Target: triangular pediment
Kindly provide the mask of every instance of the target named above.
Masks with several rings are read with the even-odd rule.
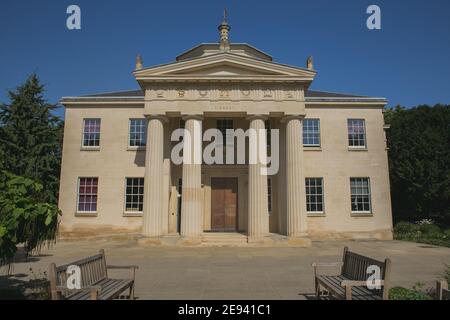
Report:
[[[173,72],[173,74],[187,75],[191,74],[192,75],[229,76],[233,76],[246,75],[246,76],[253,75],[280,75],[280,73],[273,72],[265,70],[264,71],[249,67],[228,62],[220,62],[206,66],[202,66],[195,68],[191,68],[184,70]]]
[[[242,79],[260,79],[267,78],[268,80],[275,79],[286,79],[308,81],[312,81],[317,72],[311,70],[278,64],[273,62],[239,56],[227,53],[220,54],[183,61],[174,62],[174,63],[147,68],[135,71],[134,74],[137,80],[144,81],[171,79],[180,80],[187,80],[191,79],[206,80],[210,79],[214,80],[227,79],[237,80]]]

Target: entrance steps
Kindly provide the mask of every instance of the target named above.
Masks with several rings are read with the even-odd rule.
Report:
[[[247,244],[247,235],[235,232],[204,232],[201,237],[202,245],[209,246],[236,246],[243,245]]]

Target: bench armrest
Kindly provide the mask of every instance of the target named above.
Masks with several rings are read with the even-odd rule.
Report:
[[[139,267],[136,265],[126,265],[120,266],[110,265],[106,265],[107,269],[124,270],[130,270],[130,279],[134,281],[135,281],[135,277],[136,271]]]
[[[341,286],[345,288],[346,300],[352,300],[352,287],[367,287],[367,281],[349,280],[344,280],[341,282]],[[384,286],[384,280],[376,280],[376,284],[380,286]]]

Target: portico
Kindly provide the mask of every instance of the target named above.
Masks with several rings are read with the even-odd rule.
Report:
[[[283,117],[272,117],[263,114],[239,116],[235,113],[222,112],[212,115],[208,114],[171,117],[167,115],[148,115],[149,126],[148,135],[149,146],[146,151],[151,154],[146,157],[146,173],[145,180],[153,183],[146,184],[145,203],[153,204],[144,207],[144,223],[143,234],[148,237],[159,237],[178,231],[181,237],[192,240],[199,239],[204,231],[228,231],[241,232],[248,235],[248,242],[261,241],[272,232],[284,234],[294,238],[307,236],[307,223],[304,196],[303,158],[303,149],[295,147],[302,142],[302,115],[294,115]],[[196,163],[195,159],[201,159],[205,145],[202,128],[211,128],[219,119],[226,119],[235,125],[235,129],[251,129],[265,131],[267,122],[273,123],[287,132],[285,154],[280,160],[280,166],[285,168],[286,178],[279,173],[274,176],[261,174],[267,163],[258,157],[257,163],[248,164],[249,154],[255,153],[267,158],[267,145],[265,133],[257,136],[256,144],[247,142],[246,164],[218,165],[214,164],[210,165]],[[164,199],[170,197],[171,191],[162,189],[164,173],[165,154],[163,146],[168,137],[164,137],[165,132],[172,132],[164,127],[172,127],[181,122],[185,123],[185,129],[190,132],[192,146],[184,145],[183,152],[183,161],[181,165],[170,164],[171,180],[180,180],[181,189],[173,190],[182,199],[172,206],[174,212],[180,213],[172,223],[168,222],[164,210]],[[278,216],[276,221],[272,218],[272,229],[270,225],[268,180],[274,183],[287,190],[284,200],[280,193],[278,201],[286,202],[288,210],[286,217]],[[286,231],[280,230],[279,221],[285,219]],[[222,218],[224,227],[220,227]],[[176,231],[174,225],[180,226]]]

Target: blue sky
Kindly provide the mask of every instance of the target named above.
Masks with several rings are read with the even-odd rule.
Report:
[[[111,0],[42,0],[38,1],[2,0],[0,13],[0,102],[7,102],[6,89],[17,87],[31,72],[36,72],[46,86],[46,96],[53,104],[63,96],[73,96],[98,92],[133,89],[138,87],[132,75],[136,53],[142,53],[145,67],[173,61],[178,54],[202,42],[218,42],[218,29],[224,6],[228,8],[232,42],[246,42],[272,55],[276,62],[304,66],[308,55],[313,55],[318,75],[311,89],[386,97],[391,105],[401,104],[407,106],[422,104],[450,103],[450,0],[389,0],[342,0],[279,0],[275,1],[255,0],[236,1],[226,0],[168,0],[164,1],[142,0],[115,1]],[[72,4],[80,5],[82,14],[82,31],[69,31],[66,27],[66,8]],[[382,30],[371,31],[366,28],[366,8],[372,4],[380,5],[382,16]]]

